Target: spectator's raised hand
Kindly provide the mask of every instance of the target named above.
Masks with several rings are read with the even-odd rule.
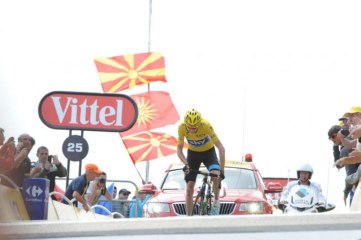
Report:
[[[53,155],[53,162],[55,165],[59,165],[60,163],[59,159],[57,155]]]
[[[359,126],[357,126],[350,131],[351,137],[354,139],[360,138],[361,136],[361,125]]]
[[[354,151],[352,151],[349,155],[354,157],[361,158],[361,150],[358,149],[354,149]]]

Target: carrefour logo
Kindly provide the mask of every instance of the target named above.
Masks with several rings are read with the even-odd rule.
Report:
[[[26,193],[30,196],[35,198],[36,197],[42,196],[40,195],[44,192],[43,191],[39,186],[35,185],[33,186],[31,186],[26,189]]]

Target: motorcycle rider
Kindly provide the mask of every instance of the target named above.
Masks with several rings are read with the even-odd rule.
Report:
[[[313,173],[313,169],[311,165],[309,164],[302,164],[297,170],[297,176],[298,180],[290,182],[289,182],[283,190],[282,195],[280,199],[280,204],[284,205],[288,203],[287,199],[288,199],[289,192],[290,194],[292,188],[298,185],[306,185],[310,187],[310,188],[314,190],[317,196],[319,206],[320,205],[325,205],[325,197],[323,196],[321,187],[318,183],[309,181],[311,178]]]

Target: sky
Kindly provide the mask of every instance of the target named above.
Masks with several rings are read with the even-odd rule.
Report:
[[[150,90],[163,90],[169,92],[181,118],[189,108],[197,108],[205,119],[210,121],[226,149],[226,158],[230,160],[241,160],[244,154],[251,153],[255,163],[264,177],[295,177],[297,167],[303,163],[311,163],[314,169],[313,179],[321,184],[325,195],[343,211],[342,200],[345,172],[333,167],[332,145],[327,136],[327,131],[352,106],[361,104],[359,95],[361,54],[360,13],[361,5],[359,1],[306,1],[178,0],[153,0],[149,18],[149,0],[110,0],[106,1],[84,0],[73,1],[21,0],[5,0],[0,2],[0,127],[5,129],[6,137],[28,133],[36,139],[36,144],[29,157],[35,162],[36,148],[42,145],[48,146],[51,154],[58,154],[63,164],[67,163],[61,148],[70,131],[50,129],[41,122],[38,113],[38,105],[43,96],[52,91],[68,91],[101,93],[102,89],[94,62],[95,57],[108,57],[152,51],[161,53],[165,57],[167,83],[150,84]],[[134,166],[125,149],[118,133],[84,131],[84,137],[89,145],[89,152],[82,164],[95,163],[108,174],[108,179],[129,180],[139,185],[141,181],[140,175],[145,179],[145,163]],[[158,185],[169,163],[179,161],[175,154],[169,157],[150,161],[149,180]],[[177,136],[177,124],[156,130]],[[71,162],[70,178],[78,175],[78,162]],[[144,92],[149,89],[145,85],[123,93]],[[124,184],[117,184],[118,188],[129,187]]]

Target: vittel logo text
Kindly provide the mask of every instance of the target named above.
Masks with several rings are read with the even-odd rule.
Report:
[[[119,94],[99,94],[89,93],[67,92],[51,92],[42,99],[39,106],[39,115],[42,121],[48,126],[52,128],[65,129],[79,129],[88,130],[111,131],[115,131],[119,132],[127,130],[134,125],[138,115],[138,109],[133,99],[125,95]]]
[[[97,125],[100,123],[107,126],[113,125],[118,126],[123,126],[122,122],[122,110],[123,100],[116,100],[116,108],[109,106],[105,106],[99,109],[98,102],[96,99],[92,104],[88,104],[86,99],[81,103],[77,103],[79,102],[77,98],[67,97],[67,100],[65,106],[62,106],[60,102],[60,97],[51,97],[53,101],[56,112],[60,123],[63,123],[66,113],[71,114],[69,123],[74,124],[86,124]]]

